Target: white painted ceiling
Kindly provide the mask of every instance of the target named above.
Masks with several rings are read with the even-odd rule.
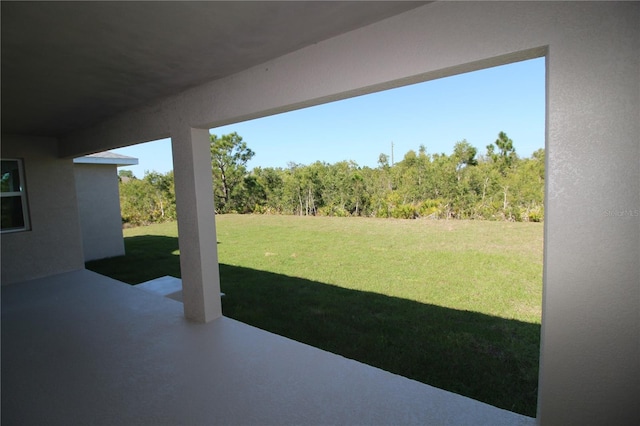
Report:
[[[304,47],[417,7],[426,2],[373,1],[337,2],[11,2],[1,1],[1,63],[2,133],[60,136],[76,129],[89,127],[113,115],[214,79],[224,77]]]

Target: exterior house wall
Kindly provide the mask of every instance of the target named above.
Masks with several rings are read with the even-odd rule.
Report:
[[[636,403],[640,392],[640,47],[640,4],[596,3],[575,6],[573,16],[564,15],[561,26],[565,28],[549,47],[547,58],[547,179],[545,215],[545,252],[541,360],[538,407],[538,417],[541,424],[636,424],[640,421],[640,406]]]
[[[124,255],[125,251],[122,231],[117,170],[117,166],[108,164],[75,164],[74,168],[80,220],[85,261]]]
[[[2,260],[1,277],[3,285],[73,270],[84,269],[84,263],[76,195],[74,173],[72,160],[58,158],[58,142],[54,139],[49,138],[2,136],[2,157],[21,158],[24,162],[25,179],[31,226],[29,231],[1,234]]]

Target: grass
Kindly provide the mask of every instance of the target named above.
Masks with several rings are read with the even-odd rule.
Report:
[[[223,303],[224,315],[269,331],[441,388],[468,396],[509,410],[535,417],[536,407],[542,284],[542,225],[533,223],[441,221],[275,216],[223,215],[216,218],[222,292],[226,293]],[[134,284],[165,275],[180,276],[176,224],[170,223],[124,230],[127,256],[88,263],[88,268],[128,283]]]

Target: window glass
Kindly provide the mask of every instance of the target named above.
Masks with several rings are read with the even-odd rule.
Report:
[[[1,192],[17,192],[21,191],[20,180],[20,169],[19,164],[17,160],[1,160]]]
[[[29,229],[26,194],[24,186],[24,181],[22,161],[17,159],[2,159],[0,171],[0,228],[2,232],[12,232],[25,230]]]
[[[23,228],[25,225],[23,208],[22,207],[22,197],[18,196],[11,197],[3,197],[1,207],[1,226],[2,230],[10,229]]]

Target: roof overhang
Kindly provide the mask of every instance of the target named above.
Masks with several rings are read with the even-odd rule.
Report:
[[[107,151],[76,158],[72,160],[76,164],[86,164],[109,165],[114,165],[118,167],[123,166],[129,166],[138,164],[138,159],[133,157],[123,155]]]
[[[2,133],[62,137],[78,130],[90,128],[112,117],[208,82],[217,80],[319,42],[404,12],[429,2],[372,1],[330,2],[73,2],[23,2],[1,1]]]

